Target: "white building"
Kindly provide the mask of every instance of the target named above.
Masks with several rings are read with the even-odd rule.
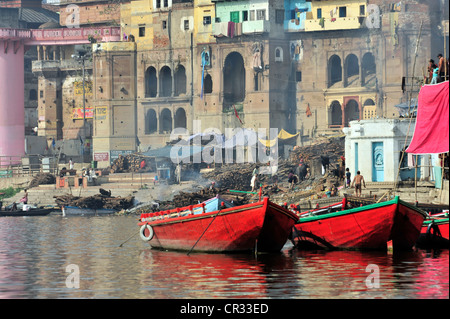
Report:
[[[349,168],[353,178],[358,170],[362,173],[366,182],[394,182],[397,177],[400,159],[402,150],[406,149],[412,139],[415,126],[415,118],[410,122],[409,118],[403,119],[376,119],[353,121],[350,122],[350,127],[343,128],[343,131],[346,136],[345,141],[345,150],[346,166]],[[405,152],[402,163],[398,181],[411,180],[415,180],[415,172],[414,165],[416,157]],[[418,166],[422,166],[417,171],[417,179],[433,179],[432,166],[431,168],[432,159],[430,155],[417,156]]]

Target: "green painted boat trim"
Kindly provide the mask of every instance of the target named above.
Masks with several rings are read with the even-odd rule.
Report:
[[[427,213],[419,208],[413,205],[403,201],[399,199],[399,196],[396,196],[395,198],[389,201],[371,204],[365,206],[359,207],[354,208],[331,213],[314,216],[304,217],[300,219],[298,223],[302,223],[325,219],[330,218],[347,215],[361,212],[382,207],[393,205],[401,204],[419,213],[425,217],[427,216]]]
[[[449,218],[438,218],[436,219],[428,219],[424,221],[423,225],[428,225],[433,222],[438,225],[440,224],[444,224],[449,223]]]

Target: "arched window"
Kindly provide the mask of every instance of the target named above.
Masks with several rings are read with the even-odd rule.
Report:
[[[151,134],[157,132],[157,115],[154,109],[149,109],[146,114],[145,119],[145,134]]]
[[[166,108],[161,111],[159,122],[160,123],[159,127],[160,129],[159,130],[161,134],[170,133],[172,130],[172,115],[170,110]]]
[[[207,94],[212,93],[213,85],[211,75],[207,74],[204,79],[204,93]]]
[[[159,83],[159,92],[160,92],[159,96],[162,97],[168,97],[172,96],[172,73],[170,68],[166,66],[165,66],[160,69]]]
[[[360,119],[359,105],[358,102],[352,99],[350,100],[349,100],[345,106],[345,110],[346,126],[348,126],[349,121],[358,120]]]
[[[328,83],[329,81],[328,87],[332,86],[336,83],[342,81],[342,72],[341,59],[338,55],[334,55],[330,57],[328,64]]]
[[[182,94],[186,94],[186,74],[184,66],[180,65],[178,65],[174,76],[174,83],[175,87],[174,94],[176,96],[178,96]]]
[[[156,97],[157,95],[157,81],[156,70],[154,67],[150,67],[146,70],[145,75],[145,97]]]
[[[357,57],[353,54],[350,54],[346,57],[345,62],[345,86],[350,85],[354,83],[359,83],[359,62]]]
[[[363,119],[369,119],[376,118],[376,107],[375,103],[372,99],[368,99],[364,102],[363,107]]]
[[[372,53],[368,52],[363,55],[361,66],[362,70],[362,81],[363,85],[375,85],[376,72],[376,68],[375,59]]]
[[[231,104],[244,101],[245,95],[245,73],[244,62],[243,58],[240,53],[236,52],[232,52],[226,57],[223,70],[223,80],[224,86],[223,90],[224,98],[224,108]]]
[[[281,47],[277,47],[276,49],[275,47],[275,62],[283,62],[283,49]]]
[[[341,104],[337,101],[333,101],[331,104],[330,108],[331,118],[331,125],[342,125],[342,111]]]
[[[187,124],[186,113],[184,109],[183,108],[179,108],[175,113],[175,121],[174,119],[175,124],[175,128],[187,128]]]

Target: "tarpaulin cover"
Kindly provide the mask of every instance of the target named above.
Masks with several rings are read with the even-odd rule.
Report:
[[[422,86],[418,98],[418,106],[415,130],[410,144],[405,152],[416,154],[436,154],[449,152],[449,82],[445,81],[438,84]]]

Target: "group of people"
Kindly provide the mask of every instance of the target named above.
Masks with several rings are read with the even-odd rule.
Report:
[[[429,59],[428,72],[428,79],[426,79],[426,83],[429,84],[436,84],[444,81],[448,79],[449,73],[449,63],[448,59],[444,58],[442,54],[438,54],[437,59],[438,57],[438,63],[437,65],[433,59]]]

